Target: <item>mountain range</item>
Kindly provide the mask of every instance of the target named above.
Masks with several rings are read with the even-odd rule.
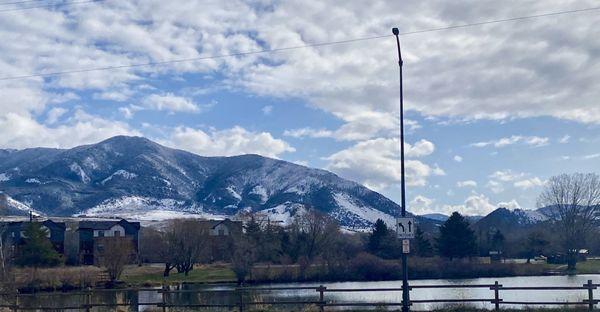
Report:
[[[259,212],[276,221],[287,222],[294,216],[303,213],[308,208],[313,208],[332,216],[347,228],[368,228],[379,217],[391,225],[400,207],[386,197],[359,184],[342,178],[328,171],[310,168],[285,161],[254,155],[245,155],[229,157],[204,157],[188,152],[166,147],[141,137],[117,136],[95,144],[80,146],[70,149],[32,148],[20,150],[0,150],[0,191],[4,193],[4,213],[15,213],[31,211],[46,216],[117,216],[139,219],[160,219],[201,215],[206,217],[231,216],[244,212]],[[422,219],[423,223],[432,225],[434,221]]]

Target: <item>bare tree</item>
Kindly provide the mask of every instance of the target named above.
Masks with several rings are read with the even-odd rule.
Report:
[[[337,223],[332,218],[327,215],[312,209],[305,214],[295,220],[300,231],[305,238],[304,245],[305,243],[305,256],[310,260],[319,255],[332,244],[339,230]]]
[[[107,269],[111,282],[115,282],[119,279],[124,269],[124,267],[134,259],[133,242],[129,237],[106,237],[97,243],[100,254],[99,259],[99,264]]]
[[[235,241],[234,246],[234,250],[231,261],[232,268],[240,285],[243,284],[247,276],[251,274],[253,266],[256,260],[256,245],[251,242],[250,238],[245,236]]]
[[[187,276],[197,262],[201,261],[207,254],[208,244],[207,240],[208,232],[207,226],[198,220],[181,219],[171,221],[165,233],[166,247],[161,251],[165,253],[165,273],[167,276],[169,271],[174,267],[179,273],[183,273]]]
[[[598,227],[600,219],[600,178],[597,174],[591,173],[586,174],[580,173],[573,174],[564,174],[550,178],[545,188],[538,199],[538,208],[547,207],[547,214],[553,222],[559,235],[561,246],[566,251],[568,266],[568,270],[575,270],[577,259],[577,253],[579,249],[585,247],[586,239],[591,232]]]

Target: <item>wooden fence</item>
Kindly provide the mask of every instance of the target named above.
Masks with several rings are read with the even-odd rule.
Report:
[[[315,306],[321,311],[325,311],[327,307],[401,307],[403,302],[343,302],[328,300],[327,294],[336,293],[366,293],[389,292],[401,292],[403,288],[329,288],[321,285],[319,286],[291,287],[240,287],[228,289],[196,289],[176,290],[166,287],[160,288],[90,289],[83,291],[62,293],[58,292],[31,294],[7,293],[0,293],[0,297],[12,298],[12,303],[0,303],[0,308],[7,308],[15,312],[19,311],[42,310],[76,310],[90,312],[94,307],[115,308],[135,305],[140,306],[153,306],[165,312],[172,308],[225,308],[236,309],[241,312],[251,311],[252,307],[261,306],[282,305]],[[600,303],[594,296],[594,292],[600,285],[588,280],[586,284],[579,286],[504,286],[497,281],[493,284],[461,285],[418,285],[410,286],[410,291],[414,292],[420,289],[454,289],[469,288],[490,289],[490,298],[461,298],[457,299],[447,298],[420,300],[411,300],[409,305],[428,303],[490,303],[494,311],[500,311],[503,305],[519,305],[524,306],[539,305],[578,306],[587,307],[589,311],[593,311],[595,306]],[[504,301],[501,296],[504,291],[562,291],[575,291],[579,290],[587,292],[587,298],[580,301]],[[160,293],[161,302],[139,303],[126,302],[122,303],[99,303],[93,301],[93,294],[104,292],[125,292],[128,291],[150,291]],[[84,304],[69,306],[31,306],[22,304],[22,298],[29,296],[40,296],[49,297],[59,295],[80,295],[85,297]],[[257,301],[245,300],[245,296],[249,293],[274,292],[282,291],[315,291],[316,300],[291,300]],[[177,303],[170,300],[172,294],[209,294],[228,293],[237,299],[229,303]],[[534,299],[535,294],[531,294]]]

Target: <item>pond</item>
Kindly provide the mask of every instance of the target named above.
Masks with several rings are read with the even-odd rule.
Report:
[[[492,284],[497,281],[504,286],[581,286],[591,279],[596,284],[600,283],[600,275],[576,275],[574,276],[540,276],[464,279],[448,280],[417,280],[409,282],[412,286],[421,285],[461,285]],[[162,295],[158,290],[124,291],[115,292],[98,290],[92,292],[91,300],[95,303],[112,304],[117,303],[124,304],[118,311],[160,311],[156,306],[152,307],[144,304],[162,302]],[[217,293],[198,293],[192,292],[172,293],[167,296],[168,303],[185,304],[238,304],[240,295],[229,291],[235,289],[234,285],[203,286],[199,285],[182,285],[181,290],[222,290]],[[581,301],[587,298],[587,290],[500,290],[500,297],[505,301],[545,301],[552,302]],[[463,299],[467,298],[494,299],[494,292],[487,288],[448,288],[428,289],[418,288],[411,291],[411,299],[416,300],[443,299]],[[80,306],[86,302],[86,295],[81,293],[41,293],[36,295],[25,295],[20,298],[20,304],[30,307],[45,306],[43,307]],[[401,302],[401,291],[387,291],[385,292],[325,292],[326,302],[395,303]],[[313,289],[287,290],[248,292],[244,298],[244,302],[253,301],[318,301],[319,293]],[[401,281],[374,281],[372,282],[345,282],[323,283],[328,289],[401,288]],[[261,285],[259,287],[291,287],[318,286],[318,283],[289,283],[285,284]],[[414,304],[412,310],[426,310],[447,306],[447,304]],[[287,305],[274,307],[281,311],[301,311],[306,307]],[[468,306],[493,309],[491,303],[470,303]],[[92,311],[114,311],[114,308],[96,307]],[[502,305],[506,307],[524,308],[524,306]],[[169,309],[169,311],[186,311],[186,309]],[[596,290],[595,298],[600,297],[600,291]],[[214,307],[204,311],[219,311]],[[220,311],[228,311],[233,309],[224,308]]]

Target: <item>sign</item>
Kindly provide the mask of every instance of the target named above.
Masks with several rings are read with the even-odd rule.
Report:
[[[410,252],[410,241],[408,239],[404,239],[402,242],[402,253],[405,254],[409,254]]]
[[[414,219],[415,218],[411,218],[408,217],[404,218],[397,218],[397,227],[396,225],[398,238],[403,239],[409,239],[414,238],[414,233],[416,229],[416,225]]]

